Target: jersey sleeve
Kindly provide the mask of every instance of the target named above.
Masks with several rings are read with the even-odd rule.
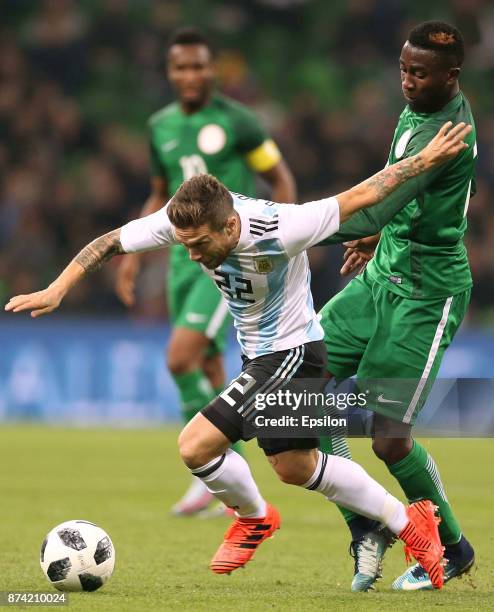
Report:
[[[151,177],[159,177],[165,179],[167,178],[165,170],[159,159],[158,153],[157,153],[155,145],[151,140],[150,142],[149,151],[150,167]]]
[[[232,122],[235,133],[237,151],[241,154],[246,154],[254,150],[262,144],[268,137],[259,120],[253,112],[243,106],[237,105],[230,109]]]
[[[121,228],[120,239],[124,252],[129,253],[154,250],[168,246],[177,243],[171,222],[168,217],[165,206],[158,211],[149,215],[130,222]]]
[[[278,206],[279,226],[279,238],[288,256],[292,257],[313,246],[337,231],[339,227],[339,205],[336,198],[333,197],[306,203],[302,205],[285,204]]]
[[[281,160],[281,154],[276,144],[273,140],[269,139],[263,142],[263,143],[253,150],[247,153],[246,158],[247,164],[253,171],[261,173],[269,171],[272,168]]]
[[[246,162],[250,169],[256,172],[262,173],[267,171],[274,167],[281,159],[281,154],[275,142],[268,136],[259,119],[253,112],[243,106],[237,105],[231,109],[232,115],[232,121],[236,137],[236,149],[240,154],[245,156]]]
[[[477,152],[474,131],[466,136],[465,141],[469,146],[447,162],[430,170],[417,176],[419,187],[419,194],[440,185],[445,181],[454,177],[458,178],[464,174],[461,169],[468,168],[473,170],[466,173],[472,178],[473,190],[475,194],[476,187],[474,178],[475,174],[474,169]],[[427,124],[410,139],[405,151],[405,157],[409,157],[418,153],[432,140],[442,126],[444,122],[437,122]]]
[[[148,123],[148,136],[149,148],[150,170],[152,177],[160,177],[167,180],[166,172],[164,166],[161,162],[158,151],[157,146],[154,140],[154,136],[152,126]]]
[[[429,122],[416,128],[407,144],[402,158],[408,158],[418,153],[426,147],[428,143],[432,140],[439,130],[442,124]]]

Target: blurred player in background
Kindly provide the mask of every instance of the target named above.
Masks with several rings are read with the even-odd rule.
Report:
[[[368,408],[374,411],[372,448],[398,481],[409,500],[430,499],[438,506],[441,517],[440,533],[446,557],[445,582],[468,571],[474,562],[474,551],[462,533],[448,500],[435,462],[425,448],[412,438],[411,429],[426,399],[438,371],[444,352],[451,342],[464,317],[469,302],[472,282],[463,236],[467,226],[466,216],[471,193],[475,190],[474,166],[477,152],[474,129],[467,140],[470,145],[459,157],[424,175],[414,184],[403,203],[407,204],[377,236],[350,244],[342,271],[346,273],[361,266],[375,254],[363,273],[353,280],[322,309],[321,315],[328,355],[328,372],[339,380],[356,374],[358,379],[376,382]],[[463,121],[474,125],[469,103],[459,89],[458,77],[464,57],[463,37],[456,28],[441,22],[424,22],[411,31],[401,53],[400,66],[403,95],[408,103],[398,122],[389,157],[390,164],[415,154],[426,146],[442,123]],[[351,589],[364,591],[369,589],[380,574],[382,557],[390,542],[389,534],[368,519],[341,508],[352,534],[352,547],[355,558],[355,574]],[[394,581],[393,588],[401,590],[432,589],[429,575],[417,564]],[[341,240],[364,229],[355,226],[356,217],[327,243]],[[345,439],[334,440],[330,452],[351,457]],[[381,223],[377,222],[368,235],[380,229]],[[366,220],[373,220],[371,209]]]
[[[157,112],[149,119],[149,133],[151,156],[151,193],[142,210],[141,217],[159,210],[183,181],[197,174],[210,173],[223,182],[230,190],[255,197],[254,177],[256,173],[263,177],[272,189],[271,197],[278,202],[295,202],[296,193],[294,180],[275,143],[267,136],[255,115],[243,105],[215,91],[215,65],[211,46],[202,33],[192,27],[176,31],[169,42],[167,60],[168,78],[176,93],[177,101]],[[226,304],[211,280],[201,270],[197,263],[190,261],[183,246],[175,245],[171,250],[167,286],[167,295],[172,328],[167,357],[168,367],[179,392],[184,421],[188,422],[197,412],[210,402],[224,386],[225,378],[222,355],[225,347],[230,320]],[[184,496],[171,510],[178,515],[190,515],[204,510],[213,498],[199,478],[194,479]],[[135,302],[134,287],[140,264],[139,255],[126,255],[122,262],[117,277],[117,294],[128,307]]]

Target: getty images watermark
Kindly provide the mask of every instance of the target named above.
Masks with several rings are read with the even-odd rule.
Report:
[[[367,404],[367,398],[368,392],[354,393],[337,393],[311,392],[304,390],[300,392],[296,392],[289,389],[278,389],[277,391],[268,393],[257,393],[255,397],[255,406],[256,410],[261,411],[269,407],[284,406],[296,412],[300,407],[319,406],[325,408],[335,408],[342,411],[354,407],[358,407],[365,408]]]
[[[384,416],[386,420],[385,435],[391,438],[409,436],[407,428],[413,427],[416,434],[431,437],[494,437],[494,379],[441,379],[433,380],[424,379],[363,379],[339,382],[311,379],[273,380],[263,383],[247,402],[242,402],[239,411],[243,416],[244,432],[248,437],[287,438],[329,436],[372,437],[375,432],[375,413]]]
[[[307,437],[319,435],[330,430],[346,431],[348,426],[348,414],[351,409],[365,409],[367,405],[367,398],[368,392],[361,392],[333,393],[321,391],[312,391],[305,388],[282,388],[265,393],[259,392],[255,394],[253,403],[244,420],[244,428],[248,433],[263,437]]]

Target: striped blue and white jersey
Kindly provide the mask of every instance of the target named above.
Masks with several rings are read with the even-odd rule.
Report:
[[[289,349],[305,343],[323,339],[323,331],[317,318],[310,289],[310,272],[306,250],[339,230],[339,202],[333,197],[300,205],[276,203],[232,193],[234,207],[240,218],[241,228],[239,242],[218,269],[210,270],[203,266],[204,271],[212,277],[225,298],[233,318],[242,352],[249,358]],[[121,242],[125,253],[155,249],[178,243],[164,206],[160,211],[129,223],[121,229]]]

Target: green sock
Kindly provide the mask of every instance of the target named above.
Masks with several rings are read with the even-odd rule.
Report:
[[[183,418],[185,423],[189,422],[195,415],[215,397],[215,393],[208,379],[200,368],[184,374],[176,375],[173,377],[179,391]]]
[[[241,441],[237,441],[239,442],[236,442],[231,445],[231,449],[233,450],[240,455],[245,458],[243,448],[243,442]],[[224,389],[224,388],[225,387],[221,386],[219,387],[215,387],[214,390],[215,395],[219,395]]]
[[[457,543],[461,536],[461,530],[458,522],[454,515],[446,496],[436,464],[430,455],[418,442],[414,440],[412,449],[408,455],[397,463],[387,466],[390,472],[397,480],[410,501],[415,501],[421,499],[429,499],[438,506],[441,519],[439,529],[442,545]]]
[[[321,437],[320,440],[319,448],[322,452],[346,458],[351,460],[351,453],[346,438],[342,436],[335,436],[331,437]],[[360,516],[359,515],[341,506],[337,505],[338,508],[347,524]]]

